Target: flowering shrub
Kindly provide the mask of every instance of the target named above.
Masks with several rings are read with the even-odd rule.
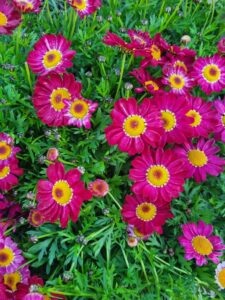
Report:
[[[0,113],[0,298],[4,300],[89,299],[139,299],[140,295],[147,299],[206,299],[213,297],[221,300],[224,296],[225,281],[224,252],[225,248],[223,226],[225,215],[223,196],[225,121],[225,64],[221,3],[212,4],[181,1],[172,9],[156,1],[149,3],[142,1],[110,1],[90,0],[68,1],[0,0],[0,58],[3,69]]]

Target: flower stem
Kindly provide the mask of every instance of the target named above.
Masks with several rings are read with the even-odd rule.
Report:
[[[126,60],[126,53],[124,53],[123,56],[121,65],[120,76],[118,85],[115,97],[117,100],[119,92],[121,87],[123,75],[124,73],[125,64]]]
[[[72,22],[72,26],[71,31],[69,36],[69,40],[72,40],[75,30],[78,17],[78,15],[74,9],[73,11]]]
[[[109,191],[108,194],[116,204],[120,210],[122,207],[121,206],[115,198]]]
[[[26,61],[25,64],[25,69],[27,77],[27,78],[31,92],[33,91],[31,78],[30,73],[29,67]]]

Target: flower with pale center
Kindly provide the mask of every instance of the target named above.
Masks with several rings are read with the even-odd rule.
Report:
[[[141,135],[145,133],[146,127],[146,122],[144,118],[139,115],[131,115],[125,119],[123,125],[123,129],[125,134],[132,138],[140,137]]]
[[[225,261],[221,262],[221,263],[217,265],[217,267],[215,271],[216,275],[215,273],[215,278],[217,283],[221,289],[225,289]]]

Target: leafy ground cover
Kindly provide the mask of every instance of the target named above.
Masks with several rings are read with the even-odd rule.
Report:
[[[190,222],[196,223],[200,220],[213,225],[215,234],[225,240],[224,227],[225,216],[224,199],[224,172],[216,177],[208,176],[205,182],[197,183],[192,179],[188,179],[180,196],[172,201],[171,208],[174,218],[168,220],[164,226],[162,236],[154,233],[145,241],[140,241],[135,248],[128,245],[127,224],[122,222],[121,211],[125,196],[130,193],[132,182],[128,177],[132,159],[127,153],[120,152],[116,146],[110,147],[105,137],[104,129],[111,123],[110,114],[117,99],[135,97],[140,101],[149,94],[136,94],[133,87],[138,87],[137,81],[128,73],[139,66],[140,59],[104,44],[102,40],[109,30],[127,41],[127,29],[146,31],[152,36],[159,32],[168,43],[180,45],[182,36],[187,35],[192,38],[187,47],[196,51],[198,56],[210,56],[217,52],[217,44],[224,34],[224,1],[149,1],[145,0],[133,1],[104,0],[100,9],[84,19],[80,19],[75,11],[64,1],[45,0],[39,14],[24,14],[22,24],[9,36],[1,35],[0,42],[0,121],[0,131],[11,135],[21,150],[17,155],[20,167],[25,171],[19,179],[19,184],[5,195],[21,205],[22,211],[13,227],[8,227],[5,233],[17,243],[30,267],[32,273],[44,279],[45,285],[38,290],[44,294],[55,293],[64,295],[70,299],[223,299],[225,294],[218,287],[215,281],[215,271],[216,265],[212,262],[200,267],[196,265],[194,260],[188,261],[184,259],[184,250],[177,238],[182,235],[181,225]],[[70,48],[76,51],[72,67],[68,69],[83,86],[82,96],[99,104],[91,119],[92,129],[80,128],[74,126],[50,127],[42,122],[38,117],[31,101],[37,76],[33,74],[27,63],[27,58],[35,43],[46,34],[60,34],[72,42]],[[48,149],[53,147],[59,150],[59,161],[63,163],[67,170],[79,168],[86,186],[97,178],[105,179],[109,186],[109,191],[104,198],[96,197],[83,204],[77,222],[69,221],[67,228],[61,228],[59,222],[51,224],[48,222],[36,228],[29,224],[28,217],[30,210],[36,206],[37,182],[46,178],[46,169],[51,163],[46,157]],[[224,96],[224,91],[203,96],[208,101],[213,101]],[[217,142],[220,148],[220,157],[224,157],[225,149],[223,142]]]

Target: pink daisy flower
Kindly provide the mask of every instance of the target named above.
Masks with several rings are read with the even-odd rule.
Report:
[[[181,159],[186,163],[187,174],[188,178],[193,176],[197,183],[198,182],[205,181],[207,174],[214,176],[218,176],[224,170],[225,160],[215,155],[217,153],[221,150],[218,146],[215,146],[215,140],[213,139],[207,140],[207,141],[202,138],[195,144],[190,143],[185,143],[183,147],[177,147],[175,150]]]
[[[222,140],[220,141],[225,142],[225,97],[224,100],[217,100],[214,102],[214,106],[217,112],[217,121],[218,121],[216,126],[214,130],[215,135],[215,139],[218,140]]]
[[[173,46],[170,46],[169,50],[166,54],[170,61],[172,61],[176,60],[184,62],[185,65],[188,69],[189,70],[192,68],[193,64],[195,61],[196,53],[194,50],[186,48],[182,48],[176,45],[171,45]]]
[[[66,40],[66,38],[61,35],[46,34],[38,40],[34,46],[34,50],[29,53],[27,60],[27,62],[34,73],[42,75],[45,75],[53,71],[60,73],[65,73],[66,69],[72,67],[72,61],[71,61],[76,53],[76,51],[69,49],[72,42]]]
[[[220,288],[221,289],[225,289],[225,261],[221,262],[221,263],[217,265],[217,267],[215,271],[216,274],[215,275],[216,282]]]
[[[199,97],[195,97],[191,96],[187,98],[190,109],[189,110],[185,115],[189,117],[193,119],[192,120],[189,126],[190,130],[190,136],[193,137],[199,137],[201,136],[207,138],[209,134],[209,133],[213,132],[217,123],[216,115],[216,111],[212,108],[212,103],[208,102],[206,102],[202,99]]]
[[[45,296],[39,293],[35,292],[34,293],[30,293],[25,296],[24,296],[23,300],[45,300]]]
[[[130,169],[129,178],[135,182],[132,187],[132,191],[136,194],[140,195],[149,199],[152,201],[157,201],[170,202],[173,198],[177,198],[182,191],[186,176],[186,172],[184,168],[185,164],[182,159],[178,158],[177,154],[171,149],[164,150],[159,148],[155,151],[148,149],[143,152],[141,156],[136,157],[131,164],[134,169]]]
[[[39,227],[40,226],[46,221],[45,218],[39,210],[35,209],[34,209],[29,212],[28,220],[29,224],[30,224],[35,227]]]
[[[98,103],[92,101],[84,98],[80,95],[78,95],[72,100],[74,101],[65,101],[66,105],[65,117],[66,119],[66,124],[70,125],[74,125],[80,128],[80,127],[84,126],[85,128],[90,129],[91,128],[91,124],[90,120],[92,116],[93,112],[95,112],[98,106]]]
[[[3,279],[4,279],[4,283],[10,290],[14,292],[17,290],[17,286],[19,283],[28,284],[28,280],[30,277],[30,273],[29,268],[27,265],[21,268],[12,273],[4,274]],[[21,264],[25,263],[25,261],[24,260]]]
[[[151,107],[149,98],[144,99],[142,103],[138,104],[135,98],[130,98],[127,100],[122,98],[115,103],[114,108],[111,113],[111,117],[113,122],[111,126],[110,124],[105,130],[107,142],[111,145],[118,145],[119,150],[124,152],[128,152],[129,155],[133,155],[137,153],[141,153],[145,149],[147,145],[151,145],[155,147],[159,139],[162,132],[162,124],[159,112]]]
[[[23,13],[27,13],[31,12],[38,13],[40,12],[40,8],[41,2],[40,0],[13,0],[13,4],[15,5],[17,9]]]
[[[67,0],[68,4],[70,4],[77,12],[80,17],[80,18],[84,18],[87,15],[93,14],[97,9],[101,7],[102,3],[101,4],[101,0]]]
[[[143,85],[143,87],[135,88],[135,92],[137,93],[141,93],[146,91],[150,93],[151,94],[153,94],[159,91],[160,85],[159,80],[154,79],[156,78],[151,77],[147,70],[140,68],[141,69],[136,69],[129,73],[131,75],[136,78],[136,79],[139,83]]]
[[[217,45],[218,51],[220,54],[225,54],[225,37],[224,37],[222,38],[221,38]]]
[[[217,54],[215,54],[215,55],[211,57],[207,57],[203,58],[201,57],[197,59],[193,67],[192,77],[194,78],[201,87],[203,91],[207,94],[211,94],[213,92],[219,92],[225,88],[225,58]]]
[[[129,36],[131,40],[131,43],[135,44],[137,46],[134,48],[142,48],[146,47],[151,44],[152,39],[151,38],[148,32],[143,32],[139,30],[140,31],[132,30],[131,29],[127,31],[127,33]]]
[[[47,76],[42,76],[38,77],[33,96],[33,102],[38,116],[41,120],[43,122],[49,126],[61,126],[66,125],[66,119],[65,114],[66,106],[65,101],[71,101],[76,95],[80,93],[82,87],[80,83],[76,81],[73,74],[67,74],[65,73],[61,75],[53,73]]]
[[[166,74],[172,69],[178,69],[183,70],[181,71],[185,74],[189,73],[189,69],[187,65],[186,66],[185,62],[180,59],[179,59],[172,57],[169,62],[166,62],[162,67],[163,73]]]
[[[4,165],[7,165],[10,161],[14,159],[16,155],[16,153],[20,152],[21,149],[18,147],[14,147],[14,142],[13,138],[9,135],[4,133],[0,133],[0,167]]]
[[[90,182],[88,185],[88,189],[91,191],[92,195],[98,197],[102,197],[106,196],[109,191],[109,187],[107,182],[104,180],[100,179],[96,179],[94,182]]]
[[[12,34],[13,30],[21,23],[21,17],[20,13],[16,11],[11,3],[10,3],[5,0],[0,0],[0,35],[3,34]]]
[[[21,254],[21,250],[18,249],[16,243],[13,242],[10,237],[5,237],[1,236],[0,239],[0,274],[2,274],[2,275],[11,273],[15,272],[17,268],[22,264],[23,258]]]
[[[220,263],[219,262],[218,256],[222,256],[224,254],[220,251],[225,249],[225,245],[223,245],[220,237],[216,236],[212,236],[213,226],[205,224],[201,219],[197,224],[193,223],[189,223],[182,225],[183,236],[178,237],[179,243],[184,247],[185,251],[185,259],[188,260],[195,259],[198,266],[207,265],[207,258],[214,262],[216,264]]]
[[[92,196],[91,192],[85,189],[84,182],[80,181],[81,173],[76,169],[69,170],[66,174],[64,167],[62,163],[56,162],[48,167],[46,172],[49,180],[39,180],[37,190],[37,196],[38,206],[37,208],[44,217],[48,220],[53,223],[59,218],[62,228],[66,227],[68,222],[69,218],[74,222],[78,219],[79,214],[82,203],[86,200],[89,200]]]
[[[183,68],[177,67],[175,68],[170,68],[166,73],[165,77],[162,79],[162,83],[163,83],[170,86],[170,89],[172,93],[180,95],[187,95],[190,90],[191,88],[192,90],[193,84],[194,84],[192,80],[183,70]]]
[[[168,218],[172,218],[173,214],[170,211],[169,204],[165,205],[161,207],[156,203],[151,202],[149,199],[145,199],[140,196],[135,196],[127,195],[125,199],[125,203],[123,205],[122,210],[122,214],[123,220],[129,224],[134,225],[142,234],[149,235],[155,232],[162,234],[163,230],[162,231],[162,226]]]
[[[161,115],[161,119],[163,122],[163,133],[158,141],[158,142],[162,147],[167,143],[174,143],[181,144],[187,141],[187,137],[190,136],[190,126],[191,118],[187,117],[186,115],[189,110],[188,104],[184,97],[177,96],[173,94],[164,92],[158,92],[150,101],[150,107],[152,107],[159,110]]]
[[[121,38],[117,35],[108,31],[104,37],[103,38],[103,43],[110,46],[114,47],[118,47],[125,52],[133,52],[132,47],[130,47],[130,44],[126,42]]]
[[[150,236],[150,234],[144,234],[138,230],[138,228],[133,225],[129,224],[128,223],[127,230],[128,237],[132,237],[133,238],[138,240],[136,241],[144,240],[148,240]]]
[[[23,174],[23,170],[18,167],[18,160],[15,158],[9,163],[2,166],[0,166],[0,190],[7,191],[11,189],[14,186],[18,184],[18,178],[15,176],[20,176]]]

